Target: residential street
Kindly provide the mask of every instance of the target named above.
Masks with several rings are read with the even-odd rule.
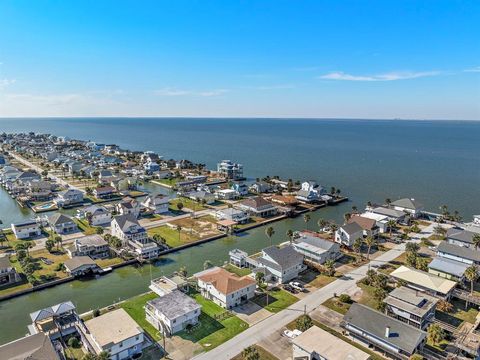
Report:
[[[405,248],[405,243],[396,246],[373,260],[368,264],[362,266],[346,274],[337,280],[320,289],[313,292],[288,308],[276,314],[274,314],[246,330],[227,342],[208,352],[198,355],[193,359],[200,360],[208,360],[212,359],[221,360],[228,360],[240,353],[245,348],[266,339],[274,332],[279,332],[286,325],[297,318],[303,313],[305,308],[308,313],[312,312],[324,302],[335,295],[345,293],[352,295],[357,289],[356,282],[363,278],[370,267],[375,268],[385,263],[393,260],[404,252]],[[424,229],[418,234],[412,234],[413,241],[418,241],[422,238],[430,236],[436,224],[432,224]]]

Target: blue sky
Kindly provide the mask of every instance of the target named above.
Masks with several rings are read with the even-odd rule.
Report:
[[[252,1],[218,0],[124,1],[94,0],[72,1],[34,0],[1,0],[0,8],[0,116],[218,116],[388,118],[423,119],[480,119],[480,1],[406,0],[390,1],[292,0]]]

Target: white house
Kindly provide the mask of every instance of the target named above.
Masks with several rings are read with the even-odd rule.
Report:
[[[90,225],[94,226],[98,226],[108,224],[111,222],[112,216],[111,212],[106,209],[105,207],[96,205],[92,205],[77,211],[77,218],[86,218]]]
[[[134,199],[130,197],[125,197],[122,201],[116,204],[115,208],[118,214],[122,215],[126,215],[131,214],[137,219],[140,213],[140,204]]]
[[[304,256],[295,250],[295,248],[291,245],[281,247],[271,246],[262,250],[261,256],[253,260],[258,270],[259,269],[267,270],[270,275],[266,276],[265,280],[276,283],[285,283],[297,277],[301,271],[305,270],[306,267],[303,263]],[[252,262],[252,257],[248,259]]]
[[[75,239],[72,245],[67,248],[67,252],[70,257],[79,256],[88,256],[94,259],[99,259],[108,257],[110,254],[109,246],[107,242],[99,235],[95,234],[93,235],[85,236]]]
[[[341,257],[340,244],[318,237],[306,232],[300,232],[297,237],[292,244],[295,250],[301,254],[307,259],[316,263],[320,264],[324,264],[327,260],[331,260],[335,261]]]
[[[242,224],[248,222],[248,221],[250,217],[245,211],[233,208],[225,208],[227,209],[218,210],[215,214],[216,218],[219,220],[227,220],[234,221],[234,222]]]
[[[390,205],[393,209],[404,212],[409,213],[411,216],[415,218],[419,217],[424,210],[424,206],[415,200],[415,199],[404,198],[392,202]]]
[[[228,179],[236,180],[238,179],[242,179],[243,177],[243,166],[242,164],[234,163],[230,160],[221,160],[223,161],[217,164],[217,169],[218,173]]]
[[[227,309],[231,309],[246,302],[255,296],[256,281],[248,276],[239,277],[220,267],[215,267],[201,272],[194,275],[197,280],[202,296],[214,302],[218,305]]]
[[[82,330],[83,336],[97,355],[104,351],[109,354],[111,360],[120,360],[129,358],[141,352],[144,344],[144,333],[140,326],[132,319],[124,309],[121,308],[90,319],[84,323],[84,326],[78,327]]]
[[[169,211],[169,200],[168,196],[161,194],[156,194],[154,195],[150,195],[146,198],[142,204],[143,206],[151,211],[156,214],[160,214],[165,213]]]
[[[244,196],[248,195],[248,186],[244,183],[233,183],[231,189],[235,191],[238,196]]]
[[[183,330],[189,325],[193,326],[197,324],[199,316],[201,312],[201,306],[191,297],[178,290],[175,290],[171,292],[147,302],[145,306],[146,320],[158,330],[164,332],[168,336],[172,335]]]
[[[83,194],[80,190],[72,188],[70,188],[62,192],[58,193],[57,197],[54,201],[56,205],[62,207],[62,206],[74,204],[83,202]]]
[[[325,195],[326,193],[325,189],[319,185],[314,181],[307,181],[302,183],[301,188],[297,193],[296,198],[300,201],[309,203],[322,200],[322,195]]]
[[[26,239],[36,237],[41,235],[41,231],[40,226],[36,221],[28,221],[24,222],[15,224],[11,224],[12,233],[13,232],[17,239]]]
[[[216,198],[220,200],[232,200],[237,198],[238,196],[237,192],[235,190],[231,189],[220,189],[215,192],[215,194]]]
[[[355,222],[353,222],[342,226],[336,231],[335,236],[335,242],[348,247],[352,247],[355,241],[360,238],[363,238],[363,229],[360,225]]]

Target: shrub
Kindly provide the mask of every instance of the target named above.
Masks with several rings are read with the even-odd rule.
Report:
[[[302,332],[307,330],[311,327],[313,326],[313,322],[309,315],[303,315],[297,319],[296,322],[296,328]]]
[[[97,317],[100,316],[100,311],[97,307],[97,309],[94,309],[93,312],[93,317]]]
[[[79,340],[75,337],[73,336],[69,338],[67,342],[68,346],[74,348],[78,348],[80,344]]]
[[[339,295],[339,298],[338,298],[340,302],[345,303],[351,303],[351,297],[347,294],[343,294]]]

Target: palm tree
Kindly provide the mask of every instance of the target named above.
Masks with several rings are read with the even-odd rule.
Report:
[[[429,326],[427,332],[427,336],[428,342],[429,342],[434,345],[436,345],[440,343],[445,337],[444,331],[443,330],[439,325],[434,323]]]
[[[347,213],[344,214],[344,220],[346,224],[351,218],[352,216],[352,214],[347,212]]]
[[[472,238],[472,240],[475,250],[479,250],[478,249],[480,246],[480,234],[476,233],[475,233]]]
[[[386,198],[385,201],[385,202],[388,208],[389,206],[390,208],[390,205],[392,202],[390,198]]]
[[[329,226],[330,230],[332,233],[333,235],[338,229],[338,225],[334,223],[331,223]]]
[[[467,268],[464,273],[467,280],[470,281],[471,287],[471,293],[473,296],[474,286],[474,282],[478,279],[479,275],[478,269],[477,266],[476,266],[472,264],[472,265]]]
[[[249,346],[243,350],[241,355],[243,360],[258,360],[260,359],[260,355],[258,351],[255,347],[251,346]]]
[[[303,219],[306,225],[307,231],[308,229],[308,222],[310,221],[311,217],[309,214],[304,214]]]
[[[352,208],[352,212],[354,213],[358,213],[358,207],[355,205],[353,205]]]
[[[96,360],[108,360],[110,359],[110,355],[106,351],[102,351],[99,355],[96,356]]]
[[[179,242],[181,242],[181,234],[182,228],[179,224],[178,226],[177,224],[176,229],[178,233]]]
[[[367,246],[367,259],[369,259],[370,251],[371,251],[371,247],[375,245],[377,243],[376,239],[370,236],[369,236],[365,239],[365,243]]]
[[[387,221],[387,224],[386,224],[389,230],[389,234],[391,238],[392,235],[392,231],[396,229],[397,225],[396,221],[392,219],[391,219]]]
[[[416,254],[417,254],[420,249],[420,246],[416,243],[410,242],[406,244],[405,249],[406,252],[410,252]]]
[[[354,242],[352,246],[354,251],[360,255],[360,258],[362,258],[361,247],[363,242],[361,238],[357,238]]]
[[[54,240],[57,246],[57,250],[60,250],[60,248],[62,244],[62,237],[57,235],[58,236],[55,236]]]
[[[289,230],[287,230],[286,234],[289,239],[290,243],[291,244],[292,244],[293,238],[294,233],[293,232],[290,228]]]
[[[319,220],[318,218],[317,225],[318,225],[320,230],[322,230],[326,227],[328,223],[325,219],[321,218]]]
[[[206,270],[213,267],[213,263],[209,260],[206,260],[203,265],[204,270]]]
[[[333,259],[329,259],[324,263],[324,267],[326,271],[328,276],[334,276],[335,274],[335,262]]]
[[[275,234],[275,230],[270,226],[271,227],[267,227],[265,231],[266,236],[269,238],[270,242],[270,246],[272,246],[272,236]]]

